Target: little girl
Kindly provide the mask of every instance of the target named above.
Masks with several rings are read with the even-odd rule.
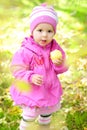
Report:
[[[22,119],[20,125],[20,130],[24,130],[28,128],[29,122],[34,120],[37,118],[39,123],[45,125],[50,123],[52,113],[57,111],[60,107],[60,102],[62,94],[62,88],[59,80],[57,75],[67,71],[67,67],[65,64],[65,60],[66,60],[64,51],[63,50],[57,42],[53,38],[56,32],[56,28],[58,21],[58,19],[57,14],[53,8],[53,7],[48,6],[43,4],[43,5],[35,7],[32,12],[30,16],[30,29],[31,33],[30,37],[25,38],[20,48],[15,54],[12,61],[13,75],[16,79],[23,81],[29,84],[31,84],[31,91],[24,92],[17,88],[16,84],[12,85],[10,92],[13,100],[14,100],[15,104],[20,106],[23,108]],[[62,56],[61,58],[54,60],[51,59],[50,55],[52,51],[57,50],[58,50],[61,52]]]

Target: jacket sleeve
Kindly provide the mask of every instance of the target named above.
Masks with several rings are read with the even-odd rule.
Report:
[[[66,63],[63,62],[63,64],[59,66],[58,66],[54,64],[53,65],[54,71],[55,69],[56,74],[60,74],[66,72],[68,69],[68,65],[67,67]]]
[[[59,66],[54,64],[53,62],[52,65],[56,73],[56,74],[60,74],[66,72],[68,69],[68,65],[66,63],[66,56],[64,50],[57,44],[56,43],[52,49],[54,50],[57,49],[60,51],[61,51],[63,59],[63,63],[60,65]]]
[[[30,66],[32,59],[32,54],[30,51],[29,55],[26,50],[27,49],[25,49],[21,47],[21,48],[18,52],[17,51],[13,57],[11,65],[11,69],[13,76],[17,79],[21,79],[27,82],[31,82],[31,75],[34,74],[32,67],[31,69]]]

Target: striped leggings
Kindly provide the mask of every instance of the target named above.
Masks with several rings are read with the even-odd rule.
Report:
[[[59,110],[61,105],[60,104],[60,103],[56,105],[51,107],[37,108],[30,108],[26,106],[23,107],[22,119],[20,125],[20,130],[24,130],[29,126],[29,122],[32,121],[34,121],[37,117],[37,119],[39,123],[39,124],[46,125],[50,123],[51,121],[51,114],[56,111]]]
[[[20,130],[26,130],[29,126],[30,123],[28,122],[33,121],[37,118],[39,124],[46,125],[50,123],[51,119],[51,114],[50,113],[48,114],[43,114],[39,115],[38,111],[37,113],[35,109],[25,108],[24,110],[23,108],[22,119],[20,123]]]

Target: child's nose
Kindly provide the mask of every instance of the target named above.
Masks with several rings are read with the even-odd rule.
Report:
[[[43,36],[47,36],[47,32],[43,32]]]

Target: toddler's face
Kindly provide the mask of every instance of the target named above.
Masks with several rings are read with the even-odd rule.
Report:
[[[44,46],[45,46],[51,42],[55,33],[54,34],[54,30],[52,26],[52,25],[45,23],[44,23],[37,25],[38,26],[34,29],[33,33],[33,37],[36,43],[37,42],[39,45]]]

